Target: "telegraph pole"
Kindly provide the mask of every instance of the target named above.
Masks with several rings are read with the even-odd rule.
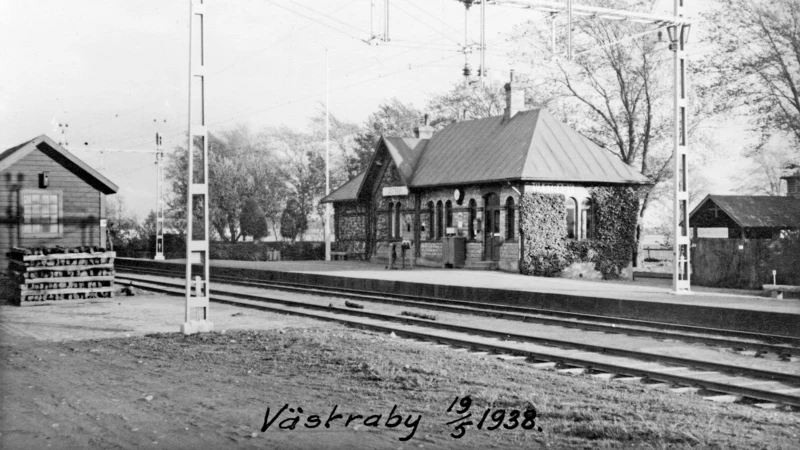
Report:
[[[190,6],[189,82],[188,145],[188,181],[186,219],[187,223],[186,246],[185,322],[180,327],[182,334],[213,331],[213,323],[209,321],[210,275],[209,256],[209,241],[208,138],[205,110],[205,85],[204,32],[205,5],[203,0],[189,0]],[[202,208],[198,208],[199,222],[202,229],[195,240],[195,199]],[[201,265],[201,274],[192,279],[193,262]],[[195,142],[199,143],[202,159],[199,163],[195,161]],[[197,164],[199,171],[195,170]]]
[[[325,119],[326,139],[326,187],[325,192],[326,196],[330,194],[330,130],[329,107],[330,100],[329,71],[329,53],[326,47],[326,115]],[[325,261],[331,261],[331,237],[330,232],[331,210],[331,203],[327,201],[325,208],[324,235],[325,233]]]
[[[163,240],[164,230],[164,196],[163,185],[164,155],[162,147],[163,141],[163,136],[156,132],[156,150],[138,149],[113,149],[105,148],[97,150],[100,155],[100,169],[105,169],[104,158],[105,153],[154,153],[156,158],[157,172],[156,186],[157,200],[155,212],[156,216],[156,246],[154,260],[164,260],[163,250],[164,248]],[[64,147],[72,152],[91,150],[88,148],[76,148]]]
[[[163,253],[164,249],[164,215],[163,192],[163,162],[164,154],[162,148],[162,136],[156,132],[156,154],[157,176],[157,205],[155,213],[156,217],[156,244],[154,260],[164,260],[165,258]]]

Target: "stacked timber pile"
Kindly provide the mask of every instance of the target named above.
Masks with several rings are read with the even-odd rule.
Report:
[[[82,247],[67,249],[59,247],[51,248],[22,248],[16,247],[6,254],[9,258],[9,275],[15,284],[19,305],[26,305],[99,298],[112,298],[114,289],[114,264],[115,252],[108,252],[97,247]]]

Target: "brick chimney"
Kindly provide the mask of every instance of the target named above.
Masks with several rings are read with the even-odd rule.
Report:
[[[428,114],[424,114],[424,122],[422,126],[418,126],[414,128],[414,137],[421,139],[429,139],[433,136],[434,132],[434,128],[428,125]]]
[[[510,79],[509,83],[506,83],[504,87],[506,92],[506,106],[504,114],[504,120],[509,120],[515,116],[517,112],[524,110],[524,91],[520,85],[514,81],[514,72],[512,68],[510,75]]]
[[[800,166],[795,164],[791,164],[786,167],[787,171],[780,179],[786,179],[787,183],[787,190],[786,195],[794,197],[800,199]]]

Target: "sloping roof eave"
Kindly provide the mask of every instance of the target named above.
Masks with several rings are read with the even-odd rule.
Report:
[[[44,144],[65,158],[98,183],[102,187],[101,191],[107,195],[118,192],[119,187],[57,143],[47,136],[43,134],[24,143],[8,149],[0,154],[0,170],[4,170],[15,163],[22,157],[40,145]]]
[[[409,187],[413,189],[439,187],[484,184],[494,184],[512,182],[532,182],[555,183],[592,184],[632,185],[641,186],[651,185],[655,184],[651,180],[641,181],[635,181],[631,180],[627,181],[591,180],[581,179],[555,179],[540,177],[511,177],[511,178],[484,180],[469,180],[463,181],[445,182],[433,184],[413,184]]]

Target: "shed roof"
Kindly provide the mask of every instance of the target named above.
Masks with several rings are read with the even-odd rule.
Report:
[[[690,225],[695,215],[710,204],[716,205],[735,222],[740,228],[800,228],[800,199],[786,196],[741,196],[719,195],[707,195],[690,214]]]
[[[0,153],[0,171],[3,171],[27,155],[35,149],[45,146],[63,157],[74,165],[70,169],[80,172],[97,182],[100,189],[104,194],[113,194],[117,192],[119,188],[113,183],[46,135],[40,135],[40,136],[10,148]]]

